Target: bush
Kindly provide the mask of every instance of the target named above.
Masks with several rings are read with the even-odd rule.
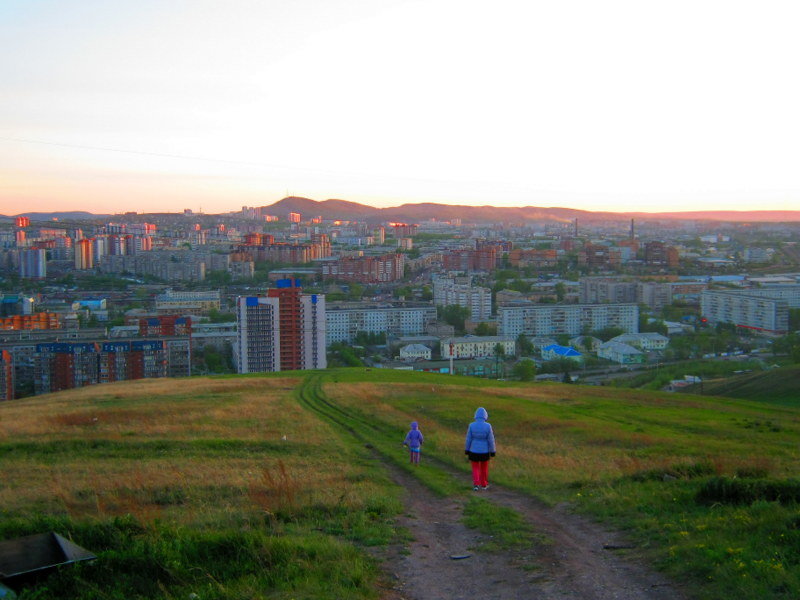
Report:
[[[636,472],[629,477],[633,480],[641,482],[668,479],[672,478],[677,479],[691,479],[716,474],[717,470],[713,464],[706,462],[698,462],[696,463],[690,463],[676,464],[666,468],[652,469]]]
[[[757,479],[743,479],[724,477],[714,477],[702,485],[696,496],[696,502],[703,504],[750,504],[757,501],[779,502],[783,504],[795,503],[800,501],[800,480],[794,479],[777,480]]]

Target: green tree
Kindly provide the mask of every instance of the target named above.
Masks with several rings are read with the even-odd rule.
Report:
[[[555,290],[558,302],[562,302],[564,300],[566,293],[566,285],[562,282],[558,282],[555,286]]]
[[[328,352],[328,367],[331,368],[344,366],[351,367],[363,366],[363,362],[357,356],[353,348],[342,342],[338,342],[330,345]]]
[[[796,333],[792,333],[773,340],[773,353],[787,354],[792,363],[800,363],[800,334]]]
[[[643,333],[646,332],[655,332],[660,334],[666,336],[668,330],[664,321],[659,319],[651,321],[645,314],[640,313],[639,320],[639,332]]]
[[[408,286],[398,286],[394,291],[394,296],[397,298],[404,298],[408,300],[413,298],[413,287],[406,285]]]
[[[515,377],[522,381],[530,381],[534,379],[536,374],[536,365],[534,361],[529,359],[522,359],[514,366],[512,372]]]
[[[494,349],[495,356],[502,358],[505,358],[506,354],[505,348],[504,345],[498,342],[495,346]]]
[[[237,319],[235,313],[223,313],[216,309],[211,309],[208,314],[209,319],[211,323],[235,322]]]
[[[563,373],[577,367],[576,362],[568,358],[563,358],[563,357],[543,362],[540,369],[541,373]]]
[[[489,324],[485,322],[480,322],[476,327],[475,334],[479,336],[487,336],[492,334],[492,330]]]
[[[470,309],[459,305],[451,305],[447,306],[441,306],[437,308],[440,319],[454,327],[458,333],[463,333],[465,330],[465,320],[470,316]]]
[[[352,283],[349,288],[348,297],[352,300],[360,300],[364,293],[364,286],[358,283]]]
[[[529,339],[524,333],[520,333],[516,341],[519,354],[521,356],[531,355],[534,351],[534,347],[532,343]]]
[[[226,270],[212,270],[207,273],[204,283],[205,284],[212,287],[223,287],[229,285],[232,281],[232,275]]]
[[[613,326],[609,326],[592,332],[591,335],[600,339],[605,342],[626,332],[622,328]]]
[[[789,330],[793,332],[800,330],[800,308],[789,308]]]

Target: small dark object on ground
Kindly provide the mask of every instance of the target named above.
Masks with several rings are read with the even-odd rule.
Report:
[[[453,560],[462,560],[468,558],[469,558],[473,555],[470,554],[453,554],[449,557]]]
[[[29,578],[48,571],[59,566],[97,558],[94,554],[54,532],[42,533],[0,542],[0,578],[8,582]]]

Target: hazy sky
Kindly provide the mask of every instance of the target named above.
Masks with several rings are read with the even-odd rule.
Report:
[[[0,0],[0,213],[72,209],[98,212],[200,209],[213,213],[272,203],[288,193],[317,199],[340,198],[381,206],[424,201],[471,204],[562,206],[598,210],[800,209],[800,79],[798,75],[800,3],[795,1],[501,0],[477,2],[466,0]]]

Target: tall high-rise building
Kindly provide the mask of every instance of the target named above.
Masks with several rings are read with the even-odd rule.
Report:
[[[19,276],[23,278],[32,278],[41,279],[46,278],[47,273],[46,264],[46,250],[43,248],[31,248],[20,252]]]
[[[13,359],[11,353],[6,350],[0,350],[0,401],[14,399],[14,368]]]
[[[292,278],[277,281],[277,288],[268,290],[267,296],[238,297],[237,304],[238,337],[234,352],[238,373],[266,372],[323,368],[327,366],[325,350],[325,296],[313,294],[303,294],[298,282]]]
[[[451,278],[442,278],[434,280],[433,285],[434,304],[438,306],[444,306],[457,305],[469,308],[471,321],[482,321],[490,318],[492,312],[491,289],[487,288],[457,283]]]
[[[82,270],[92,269],[94,265],[94,257],[92,249],[92,241],[89,239],[81,239],[75,242],[74,258],[75,262],[75,269]]]

